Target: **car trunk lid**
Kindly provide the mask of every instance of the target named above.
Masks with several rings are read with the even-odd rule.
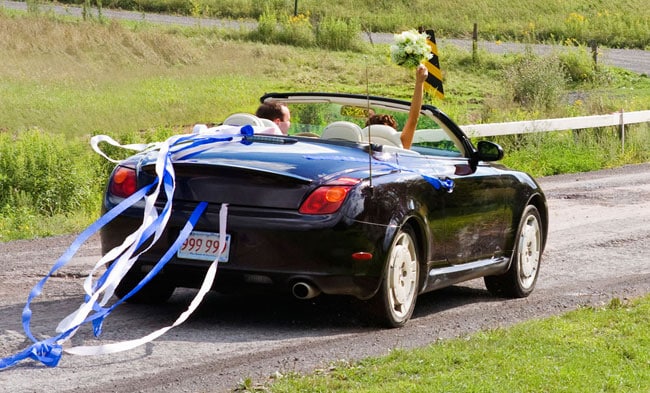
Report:
[[[355,176],[361,179],[368,176],[368,158],[366,150],[359,146],[349,147],[328,143],[301,142],[290,138],[284,138],[291,143],[255,143],[247,145],[239,143],[230,143],[218,144],[197,155],[174,162],[176,184],[174,199],[178,201],[205,201],[211,203],[227,203],[232,205],[284,209],[297,209],[311,191],[321,184],[341,176]],[[141,169],[141,182],[152,176],[154,170],[153,163],[149,160],[144,160]]]

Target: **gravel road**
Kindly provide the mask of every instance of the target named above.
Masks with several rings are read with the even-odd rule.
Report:
[[[239,21],[191,17],[118,10],[103,8],[102,15],[107,18],[140,21],[159,24],[172,24],[186,26],[200,26],[238,29],[243,28],[255,28],[257,22],[249,21]],[[599,48],[598,59],[599,64],[618,67],[642,74],[650,75],[650,51],[634,49],[619,49]],[[532,45],[513,43],[500,43],[485,41],[480,41],[477,48],[493,53],[519,53],[530,47],[536,54],[546,54],[559,50],[565,51],[577,49],[572,47],[538,44]],[[82,11],[80,7],[71,5],[61,6],[49,4],[40,7],[58,14],[81,17]],[[472,41],[461,39],[438,39],[437,42],[443,51],[445,45],[454,45],[469,51],[472,51]],[[393,34],[379,33],[373,33],[369,34],[363,33],[362,38],[367,39],[374,43],[390,43],[393,39]],[[26,3],[18,1],[0,0],[0,8],[27,10]]]
[[[507,326],[521,321],[554,315],[585,305],[602,305],[614,298],[629,299],[650,293],[650,163],[596,172],[543,178],[539,180],[547,194],[551,215],[550,234],[536,291],[528,299],[506,300],[490,297],[480,279],[421,296],[413,318],[405,328],[384,330],[365,325],[358,317],[358,303],[345,298],[319,298],[306,302],[280,297],[229,296],[210,294],[189,320],[152,343],[124,353],[91,357],[64,355],[58,367],[47,368],[32,361],[25,361],[13,368],[0,372],[0,392],[132,392],[229,392],[245,377],[263,384],[275,373],[306,372],[325,367],[331,362],[385,354],[395,348],[412,348],[486,329]],[[0,244],[0,358],[11,355],[31,344],[22,333],[21,314],[28,293],[72,242],[73,235]],[[82,302],[82,280],[99,257],[99,239],[93,238],[81,249],[72,262],[50,279],[43,293],[33,305],[32,330],[38,338],[51,337],[58,322]],[[155,306],[123,305],[106,322],[101,340],[95,339],[89,328],[82,329],[72,340],[73,345],[92,345],[137,338],[170,324],[187,306],[193,294],[190,290],[178,290],[167,305]],[[607,50],[602,56],[603,62],[650,75],[650,52]],[[116,16],[104,9],[105,16],[134,18],[158,23],[207,24],[226,22],[122,12]],[[522,47],[480,42],[489,51],[518,51]],[[2,0],[0,7],[21,8],[25,3]],[[62,7],[64,13],[78,12],[74,7]],[[390,35],[372,35],[375,43]],[[455,45],[472,45],[468,41],[449,41]],[[547,50],[546,46],[536,46],[535,50]]]
[[[0,372],[0,391],[18,393],[48,390],[59,392],[87,391],[100,392],[224,392],[233,390],[244,377],[262,384],[276,372],[307,371],[326,367],[330,362],[387,354],[391,349],[419,347],[440,340],[565,312],[583,305],[604,305],[613,298],[626,299],[642,296],[650,291],[650,163],[596,172],[548,177],[539,180],[548,197],[551,215],[549,239],[536,291],[527,299],[507,300],[491,297],[478,280],[420,296],[413,319],[404,328],[383,330],[368,326],[357,318],[359,305],[344,298],[318,298],[308,303],[281,297],[241,297],[210,294],[190,320],[151,343],[124,353],[89,357],[64,355],[58,367],[47,368],[32,361],[25,361],[13,368]],[[71,235],[28,241],[18,241],[0,244],[0,357],[8,356],[28,346],[20,323],[22,309],[29,290],[50,268],[72,241]],[[97,239],[91,239],[80,251],[75,259],[50,281],[32,308],[34,312],[32,330],[39,337],[51,336],[60,319],[81,304],[82,280],[99,256],[100,251]],[[94,339],[89,328],[81,329],[73,339],[73,345],[90,345],[137,338],[171,323],[187,306],[194,292],[179,289],[167,305],[154,306],[123,305],[107,320],[101,340]]]

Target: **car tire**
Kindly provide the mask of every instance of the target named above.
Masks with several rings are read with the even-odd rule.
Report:
[[[515,298],[520,298],[527,297],[533,290],[535,286],[539,272],[540,263],[544,244],[542,223],[537,207],[530,205],[525,209],[521,219],[515,240],[514,249],[508,271],[504,275],[488,276],[484,277],[485,284],[489,292],[496,296]]]
[[[409,226],[405,226],[396,234],[390,248],[379,291],[371,300],[375,320],[384,326],[392,328],[403,326],[412,316],[419,290],[419,281],[420,267],[415,238],[413,230]]]
[[[168,282],[155,277],[154,277],[137,292],[127,299],[126,302],[136,304],[160,304],[166,302],[172,295],[175,289],[175,286]],[[136,276],[127,274],[118,285],[114,292],[117,297],[121,299],[125,297],[140,281],[145,276]]]

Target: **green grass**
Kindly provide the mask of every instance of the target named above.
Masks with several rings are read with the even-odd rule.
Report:
[[[650,296],[628,304],[614,298],[607,307],[597,308],[585,307],[564,315],[538,321],[530,321],[505,329],[495,329],[456,339],[443,341],[415,350],[393,350],[388,356],[366,359],[353,363],[341,362],[333,364],[331,368],[304,376],[289,374],[264,387],[268,392],[347,392],[428,392],[489,392],[493,393],[532,392],[574,392],[578,393],[603,392],[650,392],[650,332],[647,328],[650,323]],[[248,391],[263,390],[260,386],[252,386],[249,381],[241,384]]]

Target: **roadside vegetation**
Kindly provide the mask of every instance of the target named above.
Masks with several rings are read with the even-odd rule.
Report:
[[[290,45],[278,38],[266,43],[248,40],[252,34],[260,34],[263,22],[256,32],[189,27],[155,26],[145,23],[121,23],[106,20],[61,18],[44,12],[15,13],[0,8],[0,108],[0,221],[0,241],[75,232],[84,228],[98,216],[101,194],[112,165],[92,152],[88,143],[91,134],[107,134],[122,142],[154,141],[189,129],[195,123],[218,123],[230,113],[255,110],[260,95],[272,91],[336,91],[410,98],[413,75],[389,62],[388,45],[367,43],[359,38],[357,30],[331,19],[329,31],[321,31],[319,40],[334,44],[354,31],[354,45],[336,50]],[[496,56],[477,49],[473,54],[450,45],[439,48],[444,75],[446,99],[432,101],[460,124],[471,124],[599,114],[650,108],[650,77],[593,64],[588,48],[578,47],[544,56],[527,53]],[[615,129],[569,131],[495,138],[507,151],[504,163],[537,176],[598,169],[649,160],[650,131],[647,124],[627,127],[624,149]],[[289,24],[308,24],[308,18],[297,19]],[[294,37],[279,30],[277,37]]]
[[[534,2],[500,0],[463,2],[447,0],[433,2],[421,0],[379,0],[370,2],[362,0],[332,0],[328,1],[308,0],[140,0],[63,0],[62,3],[83,4],[147,12],[170,13],[195,16],[250,20],[262,20],[265,15],[273,15],[281,20],[300,15],[307,16],[309,23],[315,25],[332,20],[338,20],[357,27],[362,31],[385,32],[397,32],[422,26],[435,28],[439,35],[445,37],[470,37],[473,24],[478,23],[480,38],[488,40],[563,43],[568,40],[584,45],[595,39],[600,45],[610,47],[647,48],[650,44],[650,11],[645,0],[616,0],[605,3],[589,0]],[[39,0],[27,0],[37,4]]]

